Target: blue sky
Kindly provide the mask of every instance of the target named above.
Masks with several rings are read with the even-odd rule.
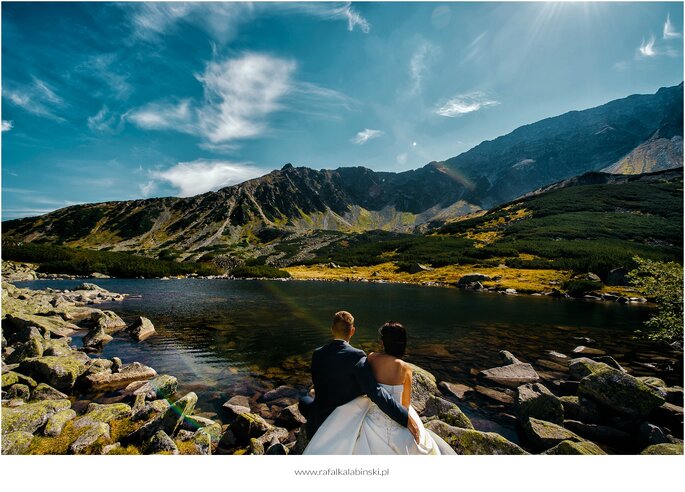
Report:
[[[53,3],[43,4],[2,2],[2,219],[35,215],[76,203],[196,194],[258,176],[289,162],[318,169],[361,164],[376,170],[401,171],[448,158],[527,123],[575,109],[583,109],[635,93],[653,93],[660,87],[678,84],[683,78],[683,3],[663,3],[211,3]]]

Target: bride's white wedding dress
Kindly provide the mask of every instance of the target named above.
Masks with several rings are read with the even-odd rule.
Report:
[[[383,411],[366,396],[360,396],[333,411],[316,432],[303,454],[308,455],[411,455],[442,454],[441,450],[452,451],[443,440],[439,446],[436,440],[442,440],[425,429],[416,411],[409,405],[409,416],[417,422],[420,432],[420,442],[417,444],[409,430],[388,417]],[[388,391],[395,400],[402,403],[403,385],[393,385],[379,384]]]

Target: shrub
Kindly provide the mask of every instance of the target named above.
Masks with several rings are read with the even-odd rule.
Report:
[[[603,285],[599,282],[583,279],[573,279],[563,283],[562,287],[567,293],[573,297],[581,297],[587,293],[599,290]]]

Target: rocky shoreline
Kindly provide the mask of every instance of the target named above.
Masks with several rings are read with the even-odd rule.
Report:
[[[86,283],[73,290],[23,290],[3,281],[2,398],[2,454],[300,454],[308,442],[296,401],[306,390],[284,385],[227,395],[219,416],[199,410],[195,392],[179,393],[178,379],[137,362],[98,358],[97,354],[119,331],[142,342],[154,334],[152,323],[143,317],[128,325],[115,313],[95,308],[98,303],[122,301],[126,296]],[[576,359],[554,352],[554,370],[566,377],[553,381],[542,380],[533,367],[505,351],[501,353],[503,365],[478,372],[479,384],[474,387],[437,380],[431,373],[414,366],[413,404],[428,428],[444,438],[459,454],[682,454],[683,390],[653,377],[632,377],[614,360],[595,348],[580,346],[574,352]],[[498,433],[478,431],[462,409],[465,394],[474,391],[501,404],[519,430],[521,445],[511,442]],[[71,335],[84,332],[82,348],[71,344]]]
[[[350,276],[339,278],[316,277],[298,278],[287,278],[267,279],[279,281],[352,282],[386,284],[421,285],[427,287],[456,288],[478,292],[505,295],[527,295],[569,299],[569,300],[617,302],[623,304],[641,304],[649,302],[646,298],[639,296],[631,296],[622,291],[608,292],[589,292],[581,297],[573,297],[555,288],[546,290],[521,292],[512,288],[483,286],[483,282],[497,280],[497,277],[491,277],[477,272],[473,272],[462,276],[455,282],[421,281],[392,280]],[[82,276],[63,274],[49,274],[38,272],[35,264],[3,261],[3,278],[8,281],[57,280],[108,279],[113,277],[96,272],[88,276]],[[263,280],[263,278],[238,278],[229,274],[202,276],[194,274],[169,277],[162,277],[158,280],[174,280],[190,278],[212,280],[220,279],[241,280]],[[584,276],[592,280],[600,280],[596,275],[589,273]],[[416,273],[422,271],[423,265],[417,265]],[[330,268],[338,268],[337,265],[331,264]]]

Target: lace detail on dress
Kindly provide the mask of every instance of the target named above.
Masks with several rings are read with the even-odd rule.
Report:
[[[372,403],[366,416],[377,425],[379,429],[383,429],[385,436],[384,436],[388,445],[392,445],[392,433],[399,428],[404,428],[402,426],[386,414],[374,403]],[[403,389],[403,385],[393,385],[379,384],[390,393],[394,400],[401,404]]]

